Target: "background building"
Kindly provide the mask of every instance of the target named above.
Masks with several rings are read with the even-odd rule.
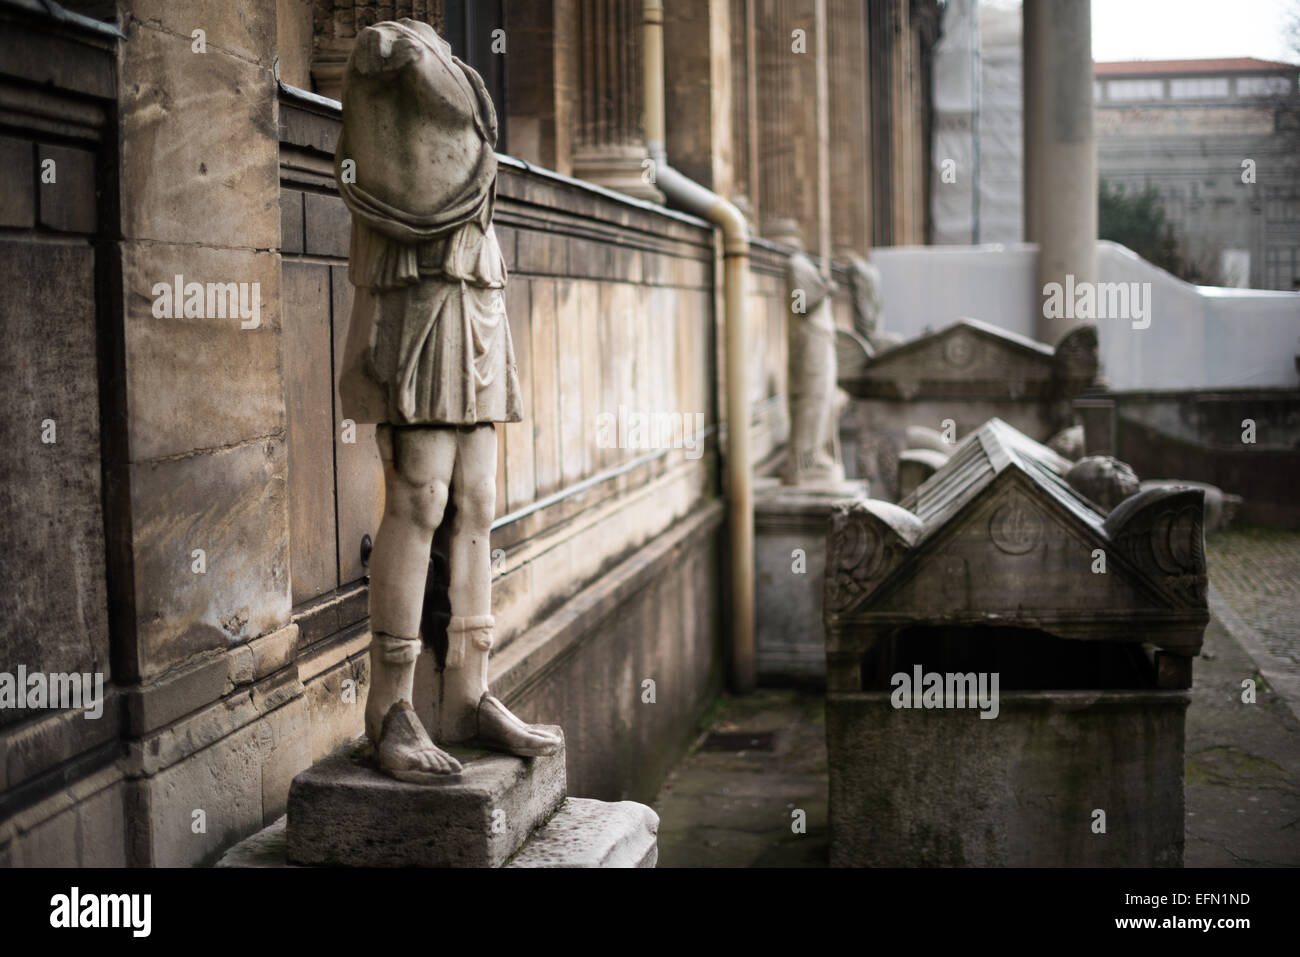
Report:
[[[1280,290],[1300,289],[1300,129],[1295,129],[1298,66],[1250,58],[1096,63],[1095,82],[1098,167],[1102,177],[1132,193],[1154,186],[1181,247],[1182,257],[1196,267],[1206,284]]]

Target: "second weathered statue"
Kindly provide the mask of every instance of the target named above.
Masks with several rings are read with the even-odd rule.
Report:
[[[787,264],[787,283],[790,300],[787,327],[788,392],[790,413],[789,456],[783,476],[784,484],[841,483],[844,477],[840,460],[837,421],[835,328],[829,299],[835,285],[806,254],[800,252],[792,255]]]
[[[449,496],[455,503],[449,562],[451,615],[435,735],[440,743],[470,742],[525,757],[555,753],[562,743],[557,734],[520,721],[488,690],[487,667],[494,636],[489,535],[495,509],[497,422],[520,422],[522,406],[504,297],[507,273],[492,225],[497,169],[495,111],[481,78],[426,24],[403,18],[362,29],[347,65],[343,97],[343,126],[334,161],[340,192],[353,216],[349,276],[356,290],[340,384],[343,414],[358,422],[374,422],[385,471],[386,500],[370,563],[371,681],[364,722],[383,771],[404,780],[432,780],[461,770],[458,761],[435,744],[413,709],[414,671],[421,647],[420,622],[432,537],[442,521]]]

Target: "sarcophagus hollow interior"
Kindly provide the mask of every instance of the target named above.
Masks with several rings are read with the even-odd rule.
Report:
[[[1182,865],[1184,720],[1193,657],[1199,652],[1207,617],[1201,489],[1163,487],[1133,494],[1108,511],[1071,487],[1064,477],[1072,463],[994,418],[972,433],[937,472],[898,505],[873,500],[837,506],[830,520],[825,595],[832,863],[843,865]]]

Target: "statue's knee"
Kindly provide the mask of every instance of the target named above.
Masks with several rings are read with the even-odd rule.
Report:
[[[495,515],[495,483],[481,482],[469,484],[457,492],[456,509],[456,520],[458,524],[463,523],[467,528],[485,529],[490,527]]]
[[[441,522],[448,498],[448,488],[445,482],[434,480],[420,485],[402,484],[406,486],[399,498],[403,516],[425,531],[434,532]]]

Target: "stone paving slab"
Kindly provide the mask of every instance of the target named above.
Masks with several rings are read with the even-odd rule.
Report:
[[[692,751],[669,776],[653,805],[660,817],[658,867],[825,867],[827,862],[827,778],[823,695],[817,691],[763,690],[744,698],[722,698],[708,722],[706,731],[775,731],[773,750],[713,751],[701,749],[703,733]],[[803,833],[796,832],[794,811],[803,811]]]
[[[1273,688],[1288,702],[1293,713],[1300,718],[1300,531],[1253,528],[1239,528],[1219,532],[1207,537],[1207,571],[1211,586],[1209,598],[1211,609],[1248,653]]]

